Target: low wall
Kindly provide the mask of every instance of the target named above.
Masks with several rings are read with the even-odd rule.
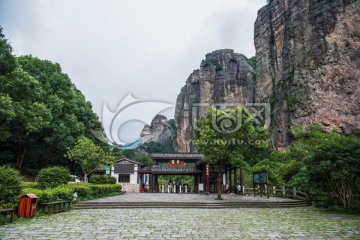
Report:
[[[138,184],[123,183],[119,183],[122,185],[122,191],[127,192],[139,192],[140,188],[140,185]]]

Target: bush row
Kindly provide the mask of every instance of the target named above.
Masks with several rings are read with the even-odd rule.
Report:
[[[6,208],[13,207],[17,205],[18,198],[20,195],[22,188],[21,182],[22,180],[19,172],[16,170],[9,167],[4,166],[0,166],[0,208]]]
[[[41,189],[34,187],[28,187],[23,189],[23,194],[32,193],[38,196],[38,200],[39,204],[55,201],[64,200],[72,200],[74,192],[76,192],[79,200],[93,199],[96,198],[109,196],[113,195],[120,194],[122,186],[115,184],[101,184],[97,185],[89,184],[78,183],[74,184],[61,185],[57,187],[53,188]]]
[[[89,182],[95,184],[116,184],[116,178],[108,175],[91,175]]]

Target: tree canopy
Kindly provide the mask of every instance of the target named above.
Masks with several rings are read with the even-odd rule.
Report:
[[[204,157],[204,161],[209,164],[218,164],[219,168],[217,178],[218,199],[221,199],[222,185],[221,187],[222,171],[226,164],[230,164],[234,166],[245,166],[246,163],[250,162],[260,154],[264,152],[268,147],[269,132],[264,127],[256,126],[254,115],[249,112],[245,107],[234,107],[223,110],[216,109],[215,107],[210,107],[205,116],[200,117],[196,123],[198,131],[195,144]]]
[[[77,141],[74,147],[68,149],[67,153],[64,156],[69,159],[76,162],[81,166],[83,173],[84,181],[87,182],[87,176],[97,168],[104,164],[112,164],[114,157],[104,152],[102,148],[95,144],[87,137],[81,136]]]
[[[300,130],[296,135],[298,142],[291,147],[293,152],[303,152],[303,159],[308,180],[311,185],[326,192],[332,192],[345,209],[351,207],[351,200],[356,181],[360,179],[360,140],[352,137],[341,135],[335,132],[328,133],[324,132],[320,126],[317,125],[311,126],[304,130]]]
[[[90,130],[102,130],[102,125],[97,116],[92,110],[91,103],[86,101],[83,95],[72,83],[67,74],[63,73],[59,64],[29,56],[16,57],[11,53],[12,49],[6,40],[0,28],[0,122],[0,163],[13,165],[18,169],[24,170],[35,175],[43,167],[50,165],[65,165],[69,163],[64,157],[67,148],[74,145],[77,138],[83,135],[94,139]]]

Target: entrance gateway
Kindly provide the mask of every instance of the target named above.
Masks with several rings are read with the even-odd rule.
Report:
[[[203,160],[203,156],[198,153],[153,153],[151,156],[154,162],[154,166],[145,166],[141,163],[125,158],[117,160],[112,172],[111,175],[117,177],[117,182],[123,185],[123,190],[131,192],[143,192],[144,190],[148,192],[162,192],[163,188],[159,185],[158,180],[159,176],[164,175],[184,175],[193,176],[194,180],[195,186],[189,186],[188,191],[191,189],[195,192],[216,192],[216,182],[218,171],[218,166],[206,164]],[[243,187],[243,173],[242,169],[227,165],[222,172],[222,181],[223,191],[236,191],[236,187],[239,183]],[[132,189],[126,189],[130,187]]]

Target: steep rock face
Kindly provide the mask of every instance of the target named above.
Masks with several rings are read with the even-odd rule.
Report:
[[[165,116],[161,115],[156,115],[152,121],[150,127],[149,125],[145,125],[142,131],[140,136],[142,140],[142,143],[152,142],[150,141],[158,142],[164,144],[168,144],[174,141],[174,140],[176,133],[175,134],[172,128],[169,124],[168,120]]]
[[[292,141],[288,130],[299,124],[306,125],[317,123],[321,124],[328,130],[335,128],[338,132],[347,134],[360,128],[360,27],[360,0],[272,0],[269,4],[260,10],[255,25],[255,42],[257,62],[257,73],[256,102],[270,102],[272,110],[271,123],[272,138],[274,147],[282,147],[287,145]]]
[[[178,96],[176,104],[175,119],[177,127],[177,143],[179,152],[194,152],[196,149],[191,141],[194,137],[194,128],[195,126],[193,121],[205,112],[211,104],[222,104],[226,103],[230,105],[239,105],[247,103],[253,103],[255,95],[255,74],[253,69],[248,63],[246,57],[231,50],[226,49],[215,51],[206,55],[206,59],[201,62],[200,69],[194,71],[187,80],[185,85]]]

